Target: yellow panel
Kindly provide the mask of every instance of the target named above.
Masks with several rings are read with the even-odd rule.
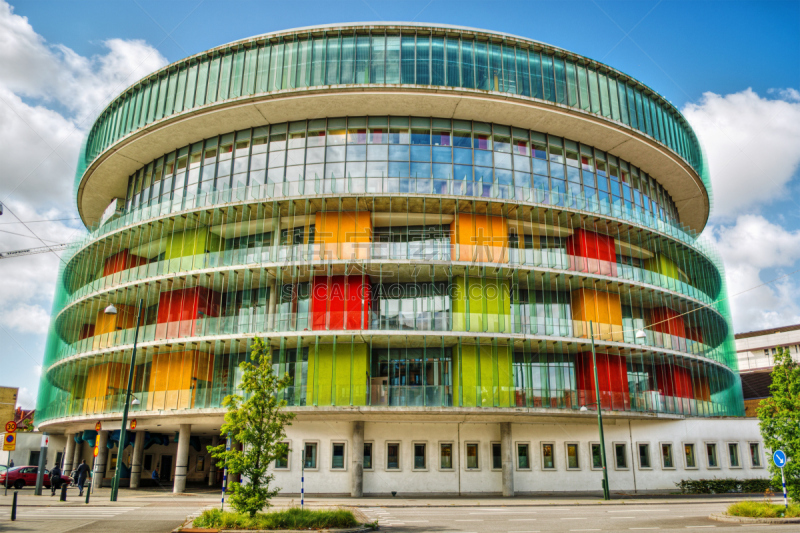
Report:
[[[97,336],[121,330],[133,328],[135,325],[135,317],[136,311],[133,306],[120,305],[116,305],[117,311],[117,315],[110,315],[105,313],[105,308],[101,308],[97,314],[94,335]]]
[[[620,295],[591,289],[579,289],[571,293],[572,311],[575,334],[580,337],[588,337],[590,328],[588,322],[594,322],[595,339],[623,341],[621,303]]]

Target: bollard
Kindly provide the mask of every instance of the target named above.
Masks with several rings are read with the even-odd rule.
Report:
[[[61,487],[60,501],[62,501],[66,502],[67,500],[67,484],[63,483]]]
[[[85,502],[88,506],[89,503],[91,490],[88,490],[91,488],[89,487],[86,488],[86,493]]]
[[[11,516],[11,521],[16,521],[17,501],[18,495],[18,491],[15,491],[13,495],[12,505]]]

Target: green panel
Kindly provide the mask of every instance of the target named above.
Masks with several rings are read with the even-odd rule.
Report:
[[[644,265],[645,269],[675,279],[679,279],[678,266],[669,258],[662,254],[657,254],[655,257],[645,260]]]
[[[318,351],[318,358],[314,354],[315,347],[311,347],[309,351],[308,374],[309,387],[306,398],[307,405],[330,406],[350,406],[352,396],[352,405],[366,405],[366,378],[368,371],[368,344],[358,344],[340,343],[335,346],[331,344],[320,344],[316,347]]]
[[[501,280],[472,277],[466,282],[464,276],[454,277],[455,289],[452,303],[454,330],[480,332],[510,332],[510,303],[509,284],[508,280]]]
[[[167,244],[165,252],[165,260],[175,259],[177,258],[203,254],[209,252],[216,252],[220,251],[222,242],[218,236],[214,234],[210,234],[208,228],[198,228],[200,229],[188,230],[174,234]]]

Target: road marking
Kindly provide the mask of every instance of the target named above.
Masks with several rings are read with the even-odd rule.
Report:
[[[601,529],[572,529],[569,531],[573,532],[590,531],[601,531]]]
[[[687,528],[714,528],[717,526],[713,525],[702,525],[698,526],[684,526]]]
[[[565,520],[585,520],[588,518],[584,517],[567,517],[565,518],[563,517],[560,519]]]
[[[640,527],[636,528],[628,528],[631,530],[657,530],[660,528],[656,527]]]
[[[509,519],[509,521],[534,521],[537,519],[533,518],[523,518],[519,519]]]
[[[467,519],[463,519],[459,520],[455,520],[455,522],[483,522],[483,520],[473,519],[465,520]]]
[[[659,509],[629,509],[627,510],[609,510],[606,512],[611,513],[615,513],[636,512],[669,512],[669,510]]]
[[[634,519],[637,517],[633,517],[625,516],[623,517],[619,516],[615,516],[613,517],[608,517],[611,519]]]

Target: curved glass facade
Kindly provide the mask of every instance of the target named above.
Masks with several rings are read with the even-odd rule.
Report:
[[[668,413],[689,416],[742,415],[742,401],[721,265],[713,252],[681,227],[676,207],[655,176],[642,172],[637,163],[563,137],[494,123],[413,116],[331,117],[223,130],[158,157],[127,176],[127,192],[98,228],[70,248],[60,273],[37,408],[39,423],[121,411],[133,341],[136,305],[143,303],[134,380],[135,413],[222,411],[221,400],[238,388],[239,363],[248,357],[252,337],[266,338],[276,370],[293,378],[284,398],[297,409],[359,406],[365,408],[525,408],[543,415],[595,403],[620,413]],[[199,106],[267,91],[359,83],[437,85],[511,93],[582,109],[641,129],[701,167],[696,141],[675,111],[656,96],[647,96],[626,77],[532,43],[481,41],[477,34],[437,37],[420,28],[411,33],[373,30],[266,38],[219,49],[173,65],[123,94],[96,123],[86,151],[91,158],[120,138],[166,116]],[[590,332],[595,332],[600,398],[595,398]],[[113,302],[117,315],[103,312]],[[565,117],[565,131],[577,119]]]
[[[509,94],[573,108],[624,124],[664,144],[691,164],[702,178],[710,195],[711,188],[705,172],[702,151],[695,135],[681,114],[663,98],[637,81],[605,65],[544,44],[515,38],[449,28],[445,37],[428,28],[411,26],[394,31],[370,27],[275,34],[233,43],[173,64],[132,86],[106,108],[90,131],[76,179],[80,180],[84,169],[93,159],[118,140],[157,121],[186,111],[227,101],[280,91],[294,91],[317,87],[365,85],[404,85],[445,87]]]

